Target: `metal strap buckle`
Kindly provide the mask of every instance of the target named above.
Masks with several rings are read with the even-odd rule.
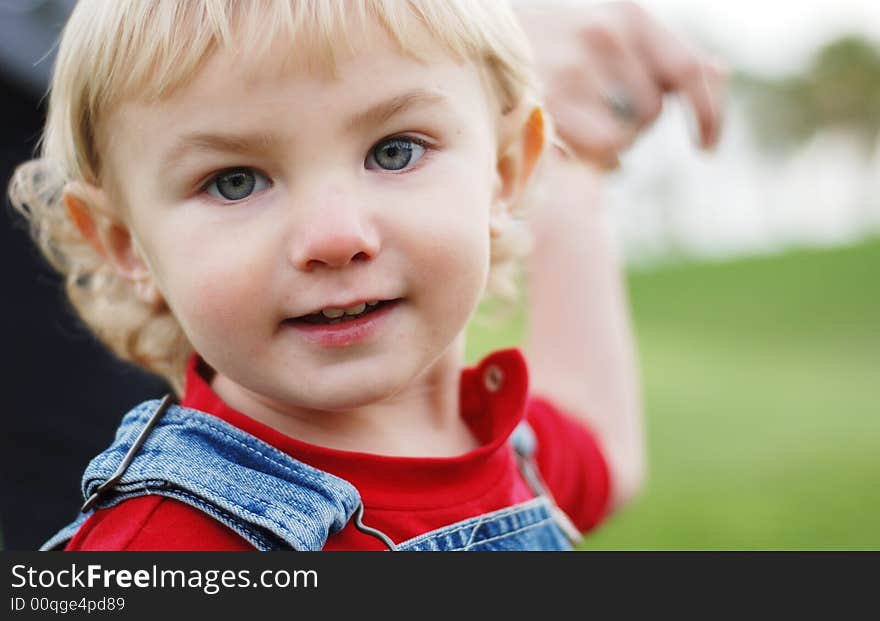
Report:
[[[558,505],[549,489],[541,476],[533,459],[518,452],[517,458],[520,471],[529,486],[536,495],[546,497],[550,504],[550,511],[552,518],[572,544],[576,546],[583,542],[583,536],[568,516]]]
[[[100,484],[93,494],[85,501],[80,510],[84,514],[95,506],[101,495],[115,486],[133,460],[142,445],[161,416],[172,402],[172,396],[170,393],[165,395],[162,401],[143,429],[142,430],[116,470],[104,483]]]
[[[378,539],[391,551],[397,551],[397,547],[391,539],[384,532],[365,525],[362,520],[364,512],[364,506],[362,501],[358,506],[354,515],[354,526],[360,531],[368,535]]]

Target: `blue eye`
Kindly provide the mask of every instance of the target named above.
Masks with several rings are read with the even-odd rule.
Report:
[[[249,168],[234,168],[223,172],[215,176],[204,186],[203,191],[218,199],[226,201],[240,201],[268,187],[270,183],[263,175]]]
[[[371,150],[364,165],[369,169],[378,168],[395,171],[403,169],[419,160],[424,154],[426,149],[423,143],[416,139],[405,137],[397,137],[381,141]]]

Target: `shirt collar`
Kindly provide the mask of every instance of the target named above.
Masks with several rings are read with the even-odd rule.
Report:
[[[511,348],[491,353],[474,366],[463,368],[460,377],[460,412],[480,444],[478,448],[456,457],[398,457],[338,450],[306,443],[281,433],[227,406],[211,388],[209,380],[211,369],[198,355],[192,355],[187,366],[185,392],[181,405],[212,414],[303,462],[347,480],[360,490],[366,504],[416,508],[436,503],[439,507],[451,499],[466,500],[461,496],[473,493],[475,497],[498,480],[512,458],[506,441],[524,415],[528,390],[528,375],[525,361],[519,349]]]

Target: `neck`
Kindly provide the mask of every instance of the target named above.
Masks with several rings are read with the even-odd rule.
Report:
[[[303,408],[272,402],[242,388],[220,373],[216,374],[211,384],[213,389],[227,405],[280,432],[304,442],[333,449],[394,456],[425,457],[452,457],[475,449],[479,445],[460,416],[459,381],[463,357],[463,337],[459,337],[441,356],[438,360],[394,395],[383,400],[344,411],[328,411]]]

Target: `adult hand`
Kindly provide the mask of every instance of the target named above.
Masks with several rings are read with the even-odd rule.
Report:
[[[555,123],[558,135],[577,156],[606,168],[617,167],[619,155],[661,114],[663,94],[679,92],[689,101],[698,127],[701,147],[710,148],[717,142],[722,121],[721,96],[725,71],[714,59],[680,39],[631,2],[614,2],[609,4],[578,7],[523,7],[518,13],[522,24],[533,44],[540,79],[543,83],[546,108]]]

